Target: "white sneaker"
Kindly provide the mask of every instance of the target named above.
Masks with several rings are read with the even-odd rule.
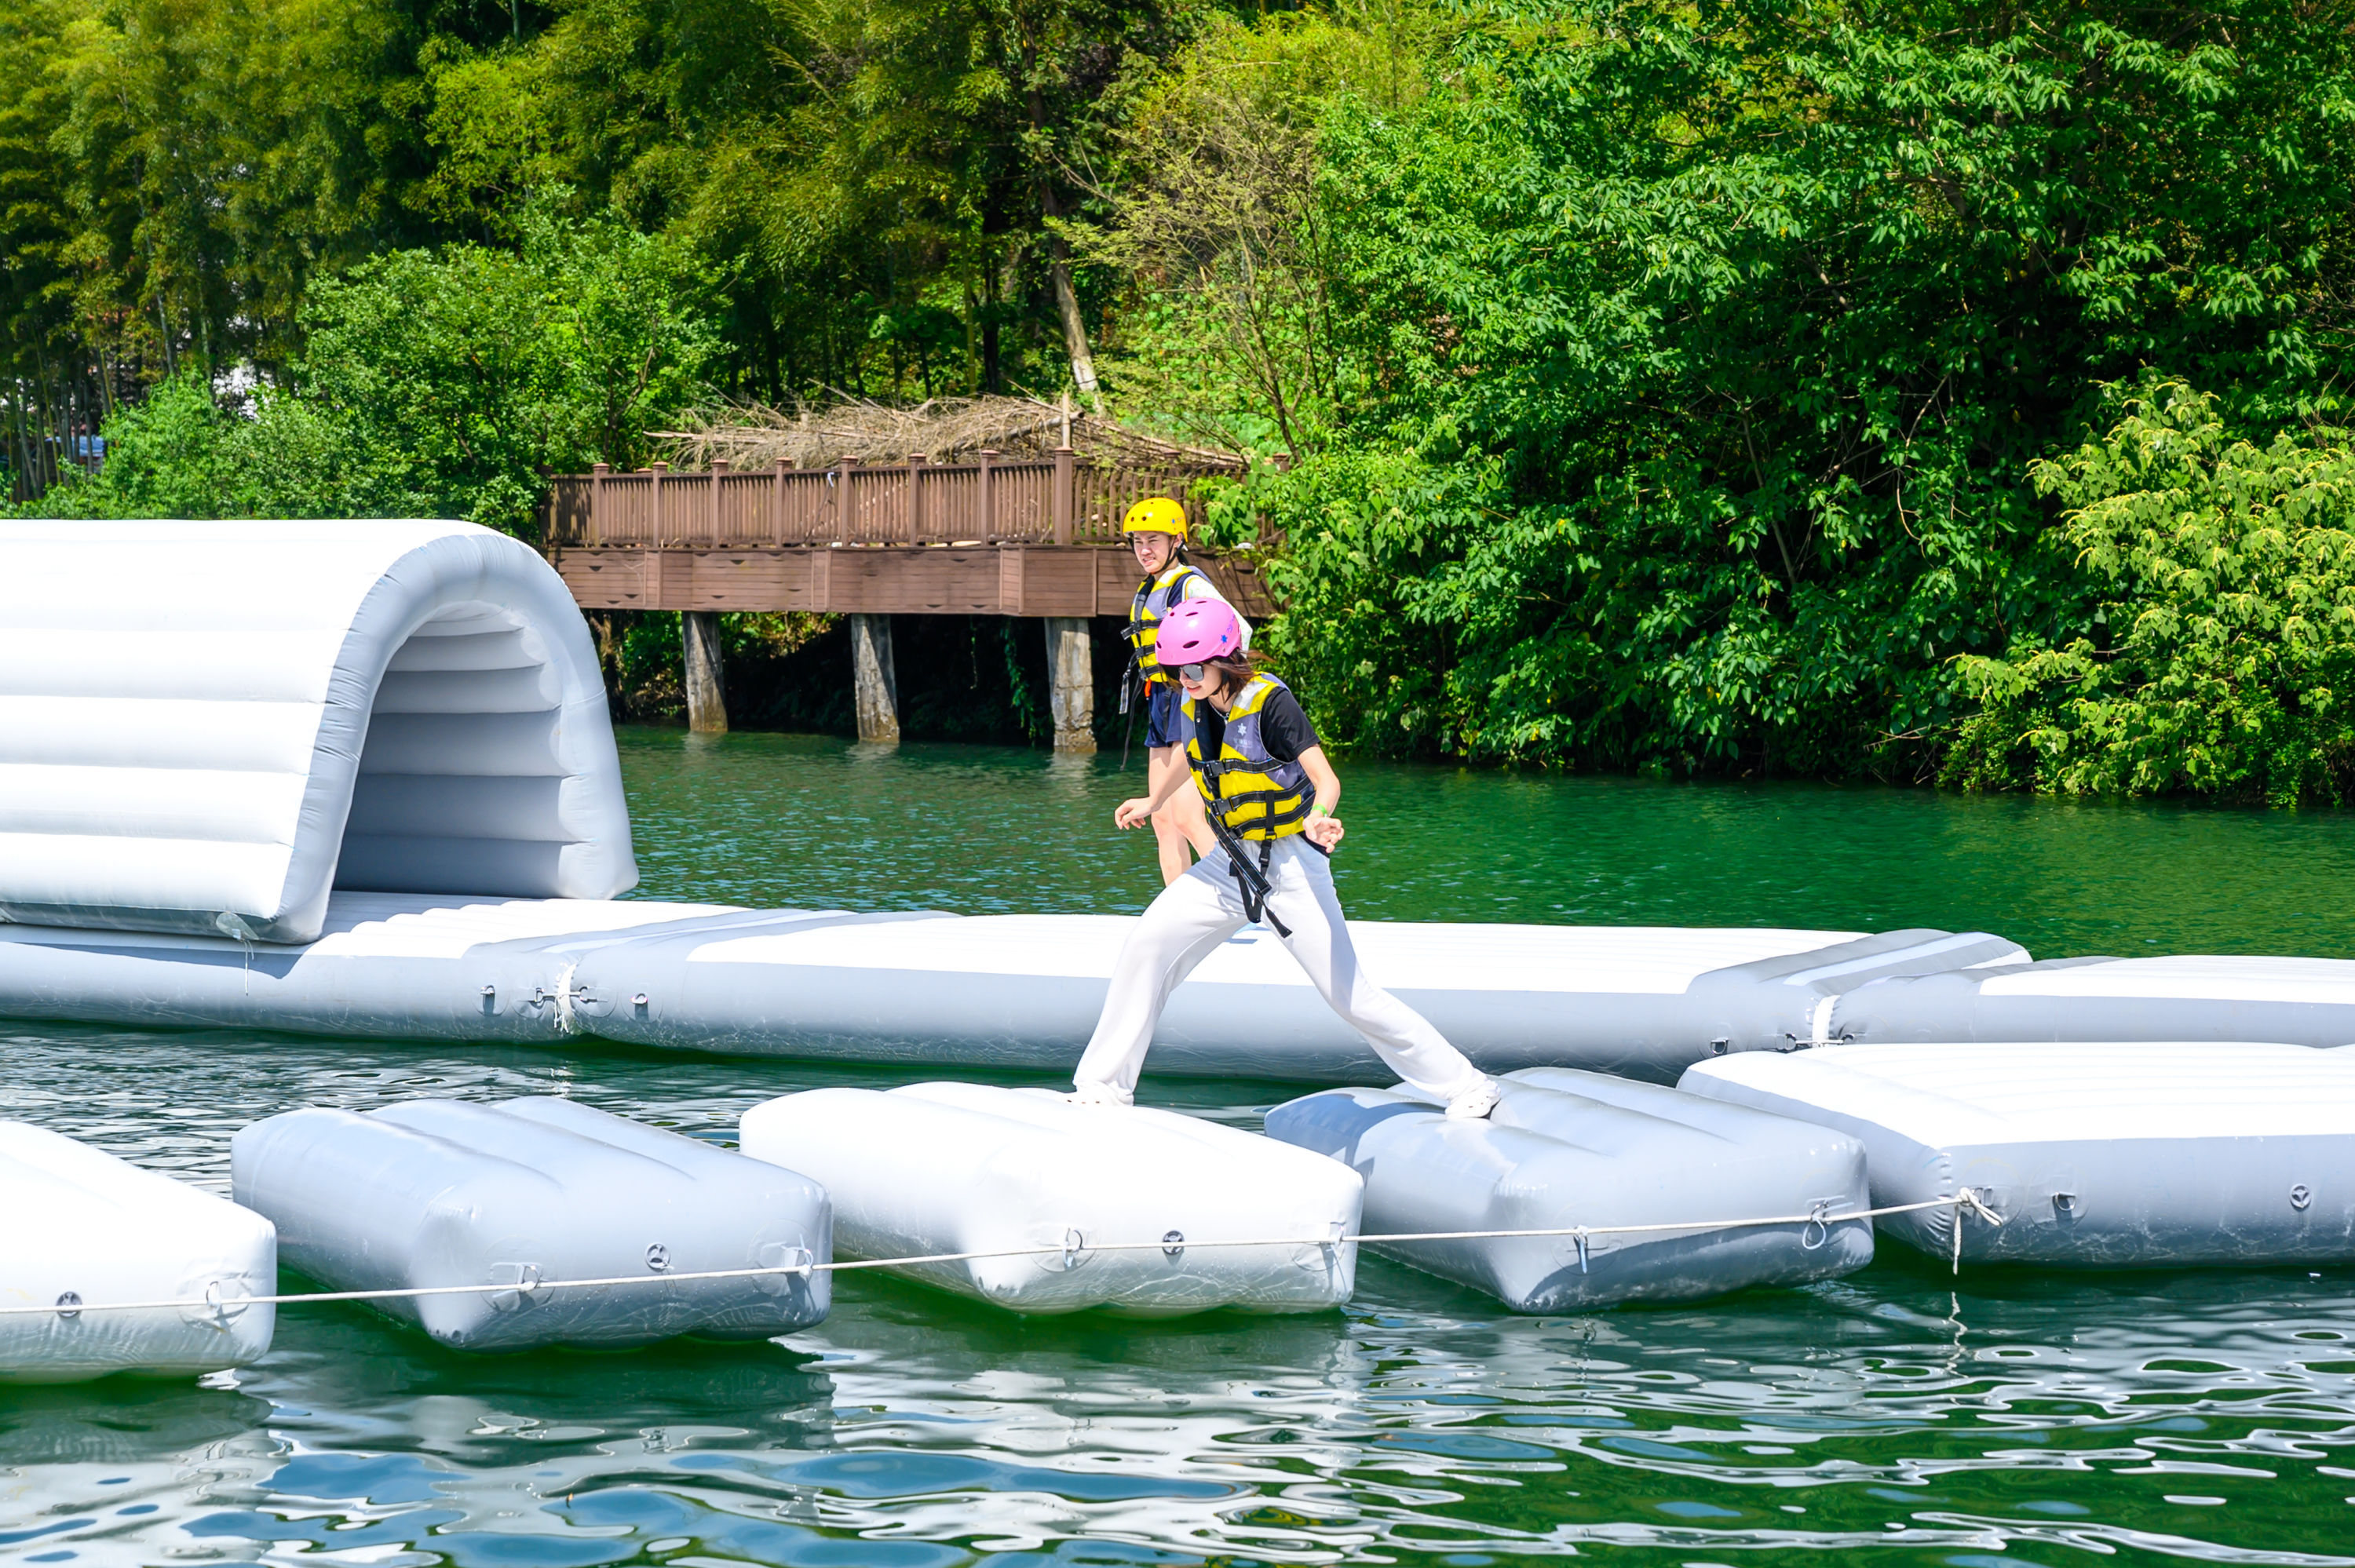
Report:
[[[1445,1114],[1448,1118],[1475,1120],[1487,1118],[1499,1102],[1501,1093],[1494,1078],[1484,1078],[1478,1085],[1456,1096],[1446,1107]]]
[[[1096,1082],[1075,1083],[1074,1089],[1064,1097],[1071,1104],[1086,1107],[1124,1107],[1133,1104],[1131,1097],[1123,1095],[1112,1086]]]

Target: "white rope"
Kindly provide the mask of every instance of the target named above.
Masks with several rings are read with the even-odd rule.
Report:
[[[570,1280],[539,1280],[309,1293],[111,1303],[0,1307],[0,1317],[119,1311],[207,1309],[217,1314],[245,1306],[400,1299],[468,1294],[519,1294],[664,1283],[835,1273],[1040,1255],[1217,1248],[1337,1245],[1346,1243],[1380,1245],[1462,1240],[1572,1237],[1582,1261],[1588,1237],[1797,1224],[1823,1226],[1940,1207],[1955,1208],[1957,1239],[1965,1209],[1996,1226],[2004,1222],[1972,1189],[1953,1196],[1832,1214],[1816,1211],[1806,1214],[1639,1224],[1214,1240],[1156,1241],[1113,1244],[1062,1244],[875,1259],[800,1263],[746,1268],[662,1273]]]

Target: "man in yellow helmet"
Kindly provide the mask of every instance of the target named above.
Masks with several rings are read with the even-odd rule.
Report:
[[[1144,576],[1133,601],[1127,634],[1133,652],[1130,677],[1124,681],[1122,708],[1125,713],[1139,691],[1146,705],[1148,793],[1159,797],[1168,778],[1188,770],[1183,748],[1188,736],[1178,712],[1182,697],[1173,673],[1163,670],[1154,657],[1155,640],[1162,618],[1178,604],[1207,598],[1227,602],[1207,576],[1185,560],[1186,513],[1180,502],[1164,495],[1138,501],[1126,514],[1122,526]],[[1196,856],[1208,856],[1217,844],[1197,792],[1171,792],[1167,804],[1151,815],[1165,885],[1184,874]],[[1244,621],[1241,633],[1247,649],[1250,631]]]

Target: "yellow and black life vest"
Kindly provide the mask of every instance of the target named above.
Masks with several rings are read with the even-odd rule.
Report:
[[[1144,579],[1133,599],[1131,619],[1126,630],[1139,673],[1147,682],[1158,680],[1174,683],[1174,677],[1162,670],[1155,656],[1155,642],[1161,620],[1175,604],[1181,601],[1183,589],[1189,577],[1208,580],[1200,571],[1181,560],[1174,562],[1160,573]]]
[[[1191,731],[1186,747],[1188,760],[1209,814],[1244,840],[1270,841],[1302,832],[1314,802],[1314,789],[1298,762],[1278,760],[1268,751],[1261,720],[1265,705],[1274,693],[1288,689],[1277,678],[1264,673],[1252,676],[1237,694],[1224,719],[1218,757],[1205,759],[1200,710],[1208,707],[1207,699],[1185,698],[1180,706]]]

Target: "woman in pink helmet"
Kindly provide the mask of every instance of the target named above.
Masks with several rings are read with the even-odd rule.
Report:
[[[1116,828],[1143,826],[1188,779],[1199,792],[1218,848],[1164,887],[1124,945],[1100,1020],[1077,1071],[1073,1098],[1090,1104],[1130,1104],[1158,1018],[1170,992],[1204,958],[1247,923],[1263,922],[1281,938],[1330,1006],[1363,1035],[1409,1087],[1446,1105],[1450,1117],[1485,1118],[1497,1102],[1496,1086],[1424,1019],[1361,973],[1327,860],[1345,832],[1333,814],[1341,788],[1310,721],[1284,682],[1251,668],[1236,613],[1221,600],[1203,599],[1177,604],[1162,618],[1156,635],[1156,662],[1178,680],[1187,767],[1116,809]]]

